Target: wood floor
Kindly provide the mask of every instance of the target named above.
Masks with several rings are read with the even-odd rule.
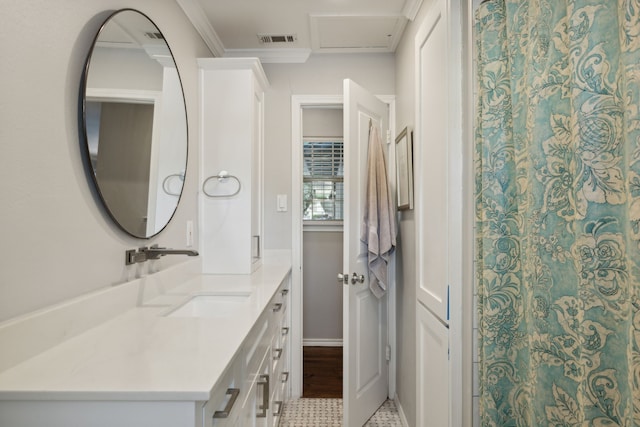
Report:
[[[343,375],[342,360],[343,355],[342,351],[342,347],[313,347],[305,346],[303,349],[303,398],[342,398]]]

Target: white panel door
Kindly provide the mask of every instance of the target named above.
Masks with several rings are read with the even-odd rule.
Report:
[[[343,240],[343,272],[350,275],[348,283],[343,286],[343,392],[344,426],[355,427],[362,426],[386,399],[388,394],[388,366],[386,358],[387,334],[387,295],[379,299],[369,290],[367,267],[367,246],[359,240],[365,197],[369,126],[370,122],[379,129],[381,135],[386,135],[388,127],[388,109],[387,105],[348,78],[344,83],[344,143],[345,167],[344,182],[345,194]],[[351,279],[354,274],[364,276],[364,281],[352,283]]]
[[[448,305],[449,232],[450,228],[449,195],[449,151],[448,110],[449,106],[447,61],[448,55],[448,27],[446,13],[446,0],[440,0],[434,7],[416,36],[416,85],[417,91],[416,114],[416,137],[414,143],[416,154],[415,165],[416,187],[416,216],[418,236],[417,243],[417,278],[418,282],[417,297],[423,304],[444,322],[449,320]]]
[[[418,302],[416,307],[417,319],[417,400],[416,405],[418,409],[417,420],[417,426],[448,427],[450,422],[449,353],[448,328]]]

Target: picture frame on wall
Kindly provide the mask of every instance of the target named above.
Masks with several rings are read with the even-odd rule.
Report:
[[[397,206],[398,210],[402,210],[413,209],[413,132],[406,126],[395,139],[396,179]]]

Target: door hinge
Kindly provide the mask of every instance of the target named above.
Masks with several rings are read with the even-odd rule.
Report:
[[[391,347],[388,345],[387,344],[385,351],[385,353],[386,361],[390,361],[391,357]]]
[[[391,142],[391,130],[389,129],[386,130],[387,144],[391,144],[392,140]]]

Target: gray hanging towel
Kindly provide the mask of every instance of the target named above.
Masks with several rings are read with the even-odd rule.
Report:
[[[364,215],[359,239],[368,246],[368,262],[369,286],[374,295],[379,298],[383,296],[388,288],[387,267],[388,261],[396,246],[396,227],[394,207],[389,189],[385,157],[377,128],[370,123],[368,149],[367,174],[367,185],[365,197]]]

